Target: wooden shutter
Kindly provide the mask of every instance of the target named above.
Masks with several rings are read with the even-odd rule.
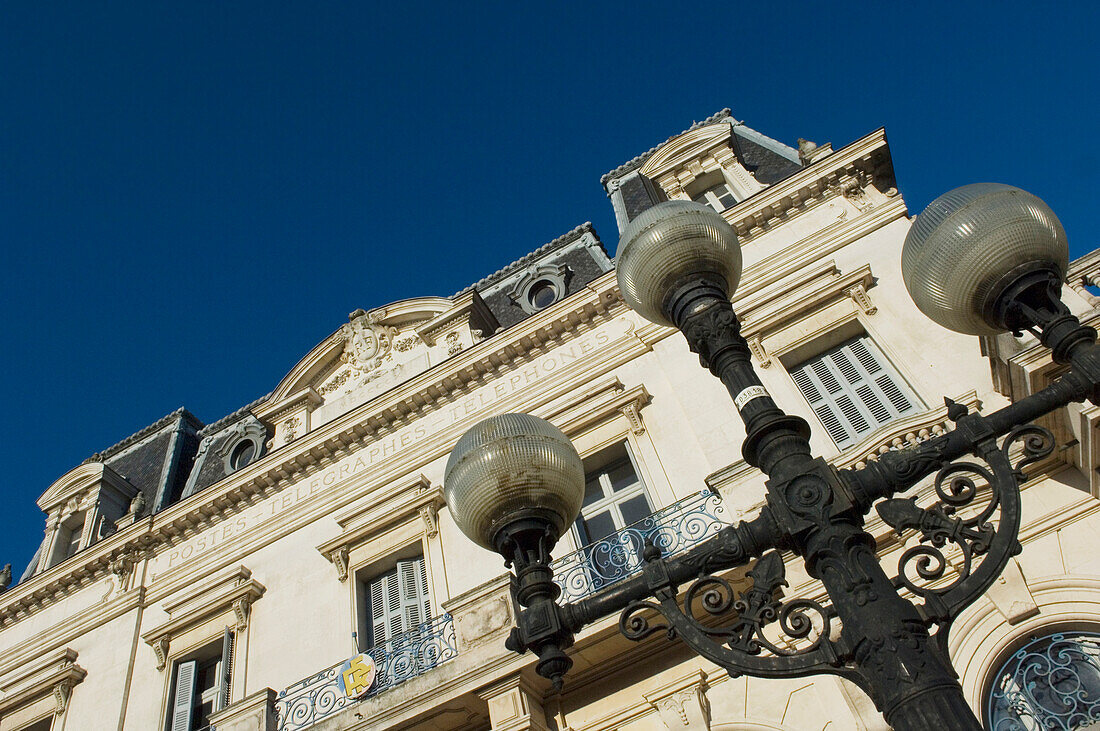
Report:
[[[400,599],[400,590],[397,571],[392,571],[376,578],[370,582],[369,588],[371,608],[371,634],[372,646],[377,646],[385,643],[401,630]]]
[[[430,604],[428,594],[425,560],[421,557],[410,561],[398,562],[398,570],[400,577],[402,591],[401,600],[405,631],[411,630],[430,619]]]
[[[389,641],[403,632],[413,629],[430,619],[430,602],[427,584],[426,567],[422,556],[408,561],[399,561],[395,570],[382,575],[369,582],[369,592],[371,619],[371,645],[377,646]]]
[[[880,426],[898,417],[917,411],[917,400],[867,337],[861,337],[849,341],[792,369],[792,378],[819,418],[829,435],[840,448],[848,446]]]
[[[226,627],[223,634],[219,684],[219,702],[216,711],[229,706],[230,700],[234,643],[234,636],[230,627]]]
[[[171,731],[191,731],[197,665],[196,661],[185,661],[177,664],[175,689],[171,715]]]

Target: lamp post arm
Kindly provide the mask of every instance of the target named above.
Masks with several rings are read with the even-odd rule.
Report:
[[[714,536],[682,554],[664,560],[669,579],[676,584],[682,584],[707,574],[739,567],[760,556],[765,552],[781,545],[781,534],[767,506],[757,518],[725,527]],[[570,631],[577,632],[583,627],[605,616],[620,612],[629,605],[650,595],[653,590],[644,574],[638,573],[628,579],[598,592],[590,597],[562,606]]]
[[[1100,386],[1100,379],[1081,367],[1093,360],[1100,361],[1100,348],[1091,345],[1086,352],[1079,351],[1076,355],[1073,368],[1046,388],[987,415],[969,415],[965,426],[960,423],[955,430],[910,448],[887,452],[861,469],[840,470],[841,478],[846,481],[861,511],[866,512],[875,501],[906,491],[918,482],[950,462],[974,451],[981,439],[1006,435],[1019,425],[1029,423],[1067,404],[1090,399]],[[948,401],[949,417],[956,422],[966,413],[965,408]]]

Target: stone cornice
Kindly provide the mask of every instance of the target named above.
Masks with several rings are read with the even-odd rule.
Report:
[[[142,586],[109,598],[106,602],[96,603],[33,634],[25,640],[5,650],[0,670],[0,677],[8,674],[14,669],[33,661],[33,659],[82,637],[93,630],[142,605],[145,598],[145,591]]]
[[[317,546],[317,550],[336,567],[339,580],[344,581],[348,575],[348,555],[352,549],[378,535],[394,525],[414,519],[418,514],[424,522],[424,533],[433,538],[438,531],[437,514],[444,504],[441,484],[433,487],[425,476],[420,475],[411,482],[375,495],[335,518],[342,530],[338,536]]]
[[[894,184],[892,165],[884,128],[880,128],[799,172],[769,187],[732,207],[723,214],[734,228],[743,246],[808,206],[845,193],[852,180],[862,189],[877,181],[888,191]]]
[[[66,560],[24,581],[0,595],[0,629],[13,621],[29,615],[67,595],[72,591],[104,577],[109,573],[111,565],[119,559],[130,559],[143,556],[154,540],[148,533],[152,519],[147,517],[83,550]]]
[[[0,716],[49,694],[53,694],[56,701],[55,713],[64,712],[72,688],[86,677],[87,672],[75,662],[78,656],[75,650],[67,647],[60,650],[37,657],[18,668],[17,672],[0,679],[0,690],[3,694],[0,698]]]
[[[265,593],[266,588],[251,577],[251,571],[240,565],[236,569],[201,583],[187,591],[174,597],[163,605],[170,617],[167,621],[142,634],[142,639],[153,648],[156,655],[158,671],[164,669],[169,652],[169,645],[172,639],[222,613],[232,610],[234,614],[234,625],[239,632],[246,629],[251,607]]]

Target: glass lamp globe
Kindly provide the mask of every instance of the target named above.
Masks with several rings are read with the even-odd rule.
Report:
[[[993,183],[978,183],[957,188],[938,197],[916,218],[905,239],[902,254],[902,273],[905,284],[915,304],[928,318],[949,329],[972,335],[988,335],[1006,330],[1005,324],[993,314],[1002,295],[1023,276],[1045,271],[1061,283],[1068,267],[1068,245],[1063,227],[1049,206],[1036,196],[1015,187]]]
[[[742,257],[735,231],[724,218],[707,205],[681,200],[670,200],[658,204],[644,211],[628,223],[621,236],[617,256],[617,280],[625,302],[635,311],[650,321],[660,325],[675,326],[666,311],[669,299],[675,288],[693,278],[704,277],[725,286],[727,297],[732,296],[740,279],[742,267]]]
[[[567,437],[548,421],[527,414],[509,413],[488,418],[474,425],[460,438],[451,453],[445,470],[444,496],[455,522],[468,538],[489,550],[500,550],[501,530],[524,521],[553,526],[555,541],[576,518],[579,513],[584,493],[584,470],[580,457]]]

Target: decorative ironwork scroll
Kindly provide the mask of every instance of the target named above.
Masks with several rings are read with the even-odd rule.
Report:
[[[1093,633],[1059,633],[1033,640],[1013,654],[998,673],[988,703],[987,727],[995,731],[1034,731],[1053,729],[1068,731],[1092,726],[1100,721],[1100,635]]]
[[[604,588],[633,575],[641,569],[644,545],[649,541],[661,550],[661,554],[666,557],[677,555],[704,540],[711,537],[728,524],[728,514],[719,495],[707,489],[672,504],[643,519],[575,552],[553,561],[551,566],[556,582],[562,589],[561,602],[570,602],[587,597]]]
[[[737,592],[726,578],[707,575],[694,581],[684,593],[682,605],[678,602],[676,587],[668,586],[656,591],[657,601],[647,600],[636,601],[625,608],[620,616],[620,630],[626,638],[638,641],[663,630],[670,639],[679,637],[694,650],[727,670],[731,676],[746,674],[761,677],[795,677],[827,671],[845,676],[849,674],[829,637],[832,616],[821,604],[809,599],[797,599],[782,603],[778,597],[779,589],[786,585],[783,561],[778,551],[764,553],[747,575],[754,581],[745,591]],[[658,563],[663,559],[654,551],[647,554],[647,562]],[[668,624],[650,622],[654,614],[663,618]],[[778,632],[765,633],[769,624],[778,627]],[[706,614],[700,617],[697,608],[701,606]]]
[[[457,644],[451,615],[445,613],[366,651],[378,668],[374,683],[369,691],[359,699],[348,698],[341,688],[339,675],[343,661],[295,683],[280,692],[275,700],[279,731],[296,731],[307,728],[339,712],[363,698],[371,697],[424,673],[457,656]]]
[[[928,508],[918,507],[916,498],[884,500],[875,506],[881,517],[900,534],[916,530],[920,536],[920,544],[907,549],[899,560],[896,583],[924,599],[924,611],[930,622],[944,626],[989,587],[1001,573],[1011,556],[1020,551],[1017,537],[1021,515],[1019,484],[1026,480],[1024,467],[1050,454],[1054,446],[1053,434],[1041,427],[1026,424],[1011,431],[999,447],[992,438],[980,442],[975,449],[987,466],[967,461],[950,463],[941,468],[933,483],[938,503]],[[1012,464],[1010,455],[1020,449],[1017,464]]]

